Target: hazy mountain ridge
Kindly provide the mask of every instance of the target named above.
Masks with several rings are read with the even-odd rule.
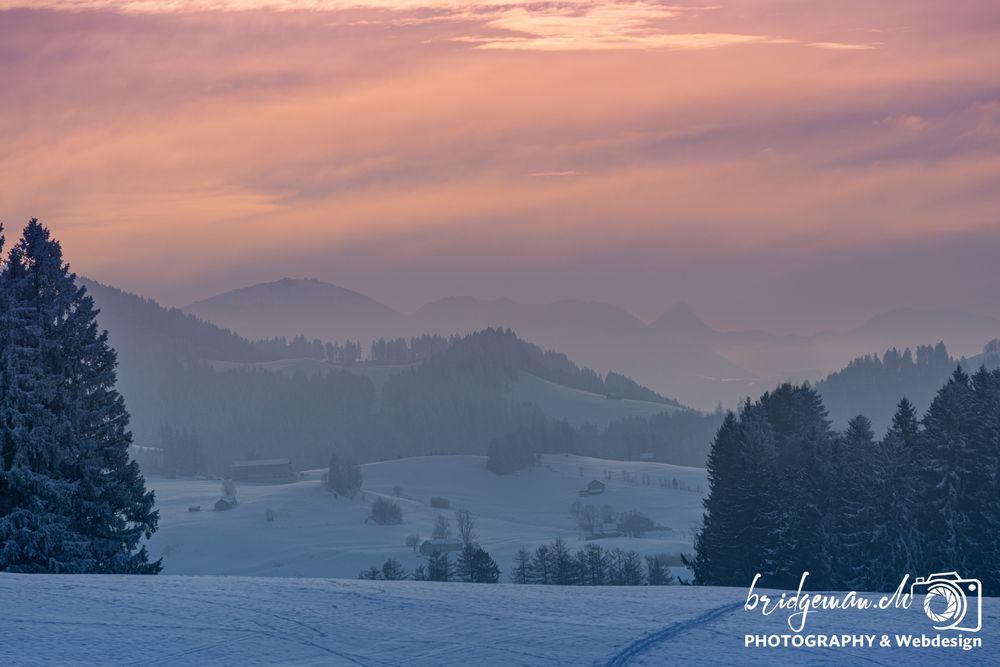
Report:
[[[682,406],[617,373],[602,375],[576,365],[564,354],[548,351],[517,337],[511,330],[485,330],[473,335],[438,340],[445,348],[417,363],[387,366],[370,363],[336,364],[323,356],[327,348],[303,338],[251,341],[196,317],[99,283],[83,280],[100,311],[99,321],[119,353],[119,386],[126,399],[137,444],[155,447],[161,445],[161,426],[197,432],[203,452],[182,457],[196,471],[218,471],[235,459],[256,456],[290,456],[301,465],[324,465],[333,448],[362,460],[445,452],[484,453],[490,440],[511,430],[547,418],[570,418],[581,424],[596,403],[601,407],[591,422],[602,427],[613,420],[674,410]],[[524,372],[539,377],[546,391],[525,392],[516,380]]]
[[[691,306],[679,302],[649,325],[622,308],[601,302],[570,299],[541,304],[525,303],[506,298],[484,299],[468,296],[447,297],[433,301],[408,314],[399,312],[361,294],[316,280],[285,279],[237,290],[192,304],[186,310],[245,335],[262,332],[289,337],[301,333],[327,340],[360,339],[363,345],[378,337],[467,334],[488,327],[512,328],[523,338],[545,348],[558,349],[582,364],[603,372],[616,370],[657,391],[700,409],[712,409],[719,401],[728,407],[781,381],[817,381],[846,365],[852,359],[876,351],[942,340],[958,354],[977,352],[985,341],[1000,334],[1000,319],[949,309],[900,309],[878,314],[856,326],[808,335],[779,334],[760,330],[721,331],[704,322]],[[253,304],[238,309],[225,304]],[[329,308],[340,308],[338,313],[325,313]]]

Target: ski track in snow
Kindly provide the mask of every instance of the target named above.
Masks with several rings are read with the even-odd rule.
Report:
[[[637,640],[626,646],[608,661],[607,667],[623,667],[653,646],[676,636],[690,629],[707,625],[719,617],[742,607],[743,603],[733,603],[720,606],[691,619],[675,623],[661,630],[648,635]]]
[[[279,578],[160,575],[153,577],[0,574],[0,667],[109,667],[146,665],[248,667],[267,664],[294,667],[366,665],[371,667],[524,666],[619,666],[812,665],[870,664],[897,667],[1000,664],[1000,600],[983,599],[983,648],[972,652],[937,649],[745,649],[744,633],[789,633],[786,615],[742,611],[745,589],[680,586],[658,587],[573,587]],[[816,611],[809,617],[809,633],[933,633],[921,607],[884,613]]]

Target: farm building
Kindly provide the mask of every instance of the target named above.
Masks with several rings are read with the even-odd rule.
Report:
[[[226,495],[215,503],[214,507],[215,511],[224,511],[232,509],[237,506],[237,502],[235,496],[230,495]]]
[[[597,480],[593,480],[587,484],[587,488],[579,492],[579,496],[597,495],[601,494],[605,491],[606,485],[602,482]]]
[[[455,551],[460,551],[463,547],[463,543],[459,540],[444,538],[446,539],[435,539],[425,540],[421,545],[419,550],[421,555],[428,556],[434,553],[445,553]]]
[[[285,482],[293,480],[294,476],[289,459],[284,458],[268,459],[237,461],[231,465],[231,477],[235,480],[249,482]]]

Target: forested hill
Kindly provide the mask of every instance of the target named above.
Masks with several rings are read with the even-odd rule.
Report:
[[[130,411],[137,445],[167,448],[165,467],[179,473],[224,472],[232,460],[250,457],[289,456],[297,468],[322,467],[334,449],[363,461],[432,453],[484,453],[491,439],[546,418],[539,405],[521,403],[507,392],[512,381],[525,372],[559,385],[615,398],[636,399],[674,409],[678,404],[614,372],[602,377],[594,371],[578,367],[562,354],[545,351],[520,339],[510,330],[489,329],[462,337],[426,337],[406,342],[393,340],[387,345],[422,361],[409,370],[386,379],[378,402],[372,381],[364,375],[360,343],[337,345],[299,338],[254,342],[179,311],[107,286],[84,281],[100,310],[99,320],[119,353],[119,384]],[[303,357],[315,359],[326,371],[309,376],[260,371],[251,362]],[[229,371],[213,370],[207,360],[239,361],[250,365]],[[387,343],[372,346],[377,357]]]
[[[325,344],[317,340],[310,341],[301,336],[288,340],[281,338],[253,341],[175,308],[165,308],[152,299],[146,298],[84,278],[78,278],[100,310],[100,325],[107,329],[116,348],[121,349],[135,344],[144,348],[155,347],[161,352],[187,359],[231,361],[236,362],[260,362],[302,357],[326,358],[329,350]],[[356,356],[360,356],[360,344]]]
[[[918,346],[914,352],[908,348],[901,352],[893,347],[881,356],[870,355],[854,359],[843,369],[831,374],[814,387],[822,397],[834,427],[839,429],[844,428],[852,417],[863,414],[871,419],[875,432],[882,435],[889,426],[892,416],[900,399],[906,396],[920,413],[927,408],[936,393],[961,361],[952,358],[942,342],[935,345]]]
[[[438,385],[438,390],[447,391],[447,386],[462,382],[464,378],[472,377],[498,389],[514,380],[520,372],[526,372],[562,386],[611,397],[653,402],[675,407],[683,407],[676,401],[665,397],[623,375],[610,372],[603,377],[592,369],[579,367],[564,355],[553,351],[544,351],[538,346],[519,339],[512,330],[490,328],[462,337],[453,337],[446,349],[428,359],[419,367],[403,374],[394,384],[393,391],[412,382]]]
[[[86,279],[81,279],[101,312],[101,324],[111,332],[112,341],[119,349],[136,342],[145,348],[155,341],[161,349],[183,359],[240,362],[261,362],[300,358],[307,358],[341,364],[359,363],[363,357],[362,342],[345,341],[352,348],[344,353],[342,344],[307,339],[303,336],[253,341],[175,308],[164,308],[155,301]],[[610,372],[603,376],[588,368],[581,368],[560,353],[543,349],[518,338],[513,331],[488,329],[479,334],[461,337],[424,336],[407,341],[403,338],[372,341],[371,357],[378,362],[406,363],[435,356],[441,357],[436,363],[446,366],[488,368],[505,381],[512,380],[517,371],[524,371],[563,386],[613,397],[655,402],[681,408],[677,401],[669,399],[621,374]]]

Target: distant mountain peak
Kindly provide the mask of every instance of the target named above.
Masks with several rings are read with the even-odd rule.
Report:
[[[374,331],[388,336],[396,329],[401,315],[387,306],[361,293],[315,278],[295,278],[285,277],[274,281],[260,283],[232,290],[188,305],[182,310],[252,338],[268,338],[276,336],[290,336],[296,333],[325,340],[367,339]]]
[[[683,302],[678,302],[671,306],[651,325],[654,329],[676,333],[689,334],[707,334],[714,333],[714,330],[699,317],[691,306]]]

